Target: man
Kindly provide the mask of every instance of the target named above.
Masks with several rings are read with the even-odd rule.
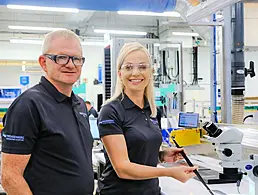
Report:
[[[98,117],[98,113],[97,112],[94,108],[89,101],[85,101],[86,106],[88,111],[89,116],[92,115],[96,118]]]
[[[85,104],[72,92],[72,86],[77,81],[80,76],[82,67],[85,59],[82,55],[82,49],[79,38],[73,32],[66,30],[59,30],[47,34],[44,41],[42,54],[39,58],[39,63],[45,73],[45,77],[42,77],[40,83],[29,89],[19,96],[10,107],[4,118],[4,128],[2,134],[2,185],[8,195],[92,195],[94,185],[92,163],[92,148],[93,140],[90,132],[90,128]]]

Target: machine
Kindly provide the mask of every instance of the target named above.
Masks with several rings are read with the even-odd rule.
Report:
[[[212,122],[206,122],[203,127],[209,134],[205,137],[215,145],[215,149],[218,155],[221,160],[221,165],[223,168],[223,173],[219,173],[219,178],[208,181],[209,184],[230,183],[241,182],[243,174],[247,175],[254,181],[255,185],[255,195],[258,195],[258,154],[251,155],[249,160],[242,160],[242,147],[241,143],[243,138],[243,133],[238,129],[234,127],[224,127],[223,129],[219,128]]]

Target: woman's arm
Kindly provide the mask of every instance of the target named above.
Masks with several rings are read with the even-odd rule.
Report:
[[[126,143],[124,135],[107,135],[102,138],[103,143],[106,149],[108,155],[113,167],[117,174],[119,178],[125,179],[138,180],[142,180],[160,177],[165,176],[172,177],[182,182],[186,182],[189,179],[196,175],[192,172],[197,168],[195,167],[188,167],[184,166],[167,168],[161,168],[149,166],[142,165],[130,162],[128,155]]]

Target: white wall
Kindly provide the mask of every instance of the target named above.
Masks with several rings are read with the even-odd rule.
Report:
[[[198,81],[200,87],[205,89],[201,90],[185,90],[185,98],[186,100],[190,100],[194,99],[202,101],[209,101],[210,95],[210,67],[210,51],[208,47],[202,47],[198,49],[199,54],[198,57],[198,78],[202,78],[204,80]],[[192,64],[193,64],[192,60],[192,56],[191,49],[186,49],[188,50],[184,50],[183,56],[184,70],[184,79],[187,83],[189,85],[193,84],[192,83],[193,75],[192,76],[193,71]]]
[[[199,82],[200,87],[204,88],[204,90],[185,90],[185,100],[190,100],[194,99],[197,101],[210,101],[210,51],[209,47],[201,47],[200,49],[199,47],[198,64],[198,76],[199,78],[203,78],[203,80]],[[258,81],[258,51],[246,51],[245,54],[245,67],[249,69],[249,65],[250,61],[254,61],[255,62],[255,66],[256,76],[252,78],[249,77],[251,76],[246,77],[246,81],[245,86],[246,84],[245,96],[248,97],[257,97],[258,95],[257,85]],[[189,49],[185,49],[183,54],[184,66],[184,80],[189,84],[191,84],[192,80],[192,55]],[[221,69],[222,63],[218,58],[217,60],[217,81],[218,83],[217,88],[222,88],[220,87],[221,73]],[[190,105],[189,109],[193,108]]]
[[[93,104],[96,104],[97,96],[98,93],[102,93],[102,85],[93,85],[93,80],[98,77],[98,64],[103,64],[103,48],[99,46],[83,46],[83,51],[85,58],[86,56],[86,61],[84,65],[82,70],[81,79],[87,78],[88,82],[86,88],[87,93],[86,98],[93,102]],[[41,45],[12,44],[7,42],[0,42],[0,60],[6,60],[10,59],[15,60],[15,59],[24,60],[37,60],[39,55],[41,54]],[[0,86],[19,86],[19,77],[23,74],[21,66],[0,66]],[[42,74],[40,73],[27,73],[30,77],[30,87],[38,83]]]
[[[86,57],[86,61],[83,67],[81,76],[83,80],[83,78],[87,78],[88,80],[86,90],[86,98],[94,104],[95,108],[97,108],[97,94],[99,94],[103,93],[103,86],[102,84],[96,85],[93,84],[94,79],[98,79],[98,64],[102,64],[103,66],[104,56],[104,51],[103,47],[95,46],[84,46],[83,48],[84,56]]]
[[[246,77],[246,88],[245,95],[249,97],[257,97],[258,95],[257,85],[258,83],[258,51],[248,51],[250,52],[245,52],[245,60],[246,64],[245,66],[249,68],[249,65],[250,61],[254,61],[255,65],[255,68],[256,76],[252,78],[249,77],[251,76]]]

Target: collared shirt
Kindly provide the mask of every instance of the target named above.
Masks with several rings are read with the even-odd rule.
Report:
[[[91,107],[89,111],[88,110],[89,116],[92,115],[96,118],[98,117],[98,113],[97,112],[94,108],[95,107]]]
[[[8,110],[4,118],[4,128],[2,132],[2,151],[6,153],[15,154],[31,154],[31,156],[24,173],[24,177],[28,184],[34,195],[93,195],[94,179],[92,165],[92,150],[93,140],[90,132],[90,128],[85,103],[72,93],[70,98],[61,93],[44,77],[42,77],[40,83],[27,90],[14,101]]]
[[[131,162],[148,166],[156,167],[158,163],[158,154],[162,139],[161,132],[158,125],[157,119],[151,117],[151,110],[148,102],[145,98],[145,104],[143,109],[140,108],[131,101],[128,96],[124,95],[124,98],[120,97],[116,100],[104,105],[100,112],[98,123],[99,132],[101,137],[118,134],[124,135],[127,147],[129,158]],[[117,175],[106,152],[105,153],[106,163],[105,168],[99,181],[99,190],[101,195],[132,195],[159,195],[160,193],[158,178],[145,180],[132,180],[120,179]]]

